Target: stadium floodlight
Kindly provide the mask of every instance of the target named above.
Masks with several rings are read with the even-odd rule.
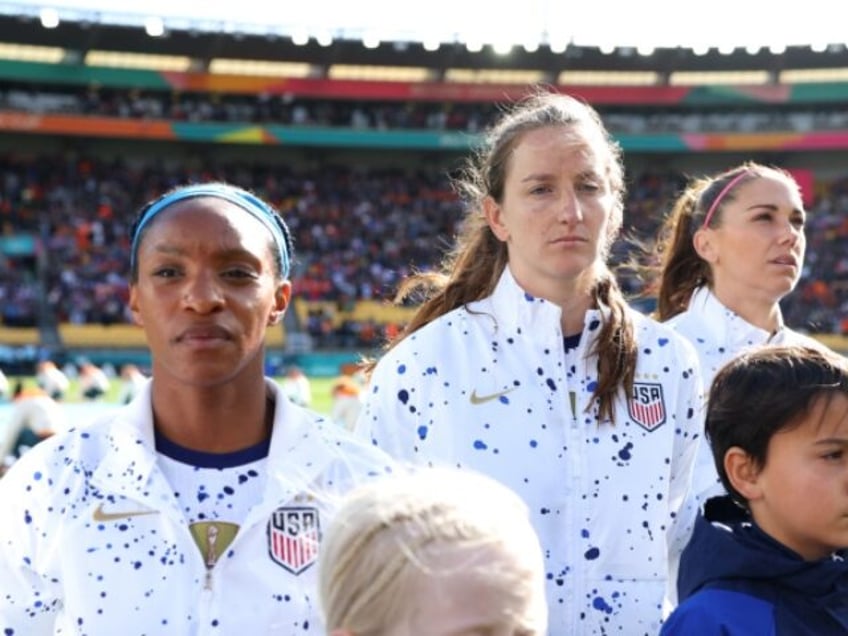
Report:
[[[491,40],[489,35],[488,38],[484,31],[479,28],[475,28],[461,31],[456,34],[456,39],[457,43],[464,45],[466,49],[469,53],[478,53],[482,51],[486,43]]]
[[[512,50],[513,46],[512,43],[507,42],[503,41],[499,41],[492,44],[493,51],[498,55],[504,56],[509,54]]]
[[[308,77],[312,71],[312,66],[306,63],[278,62],[245,59],[223,58],[213,58],[208,64],[208,72],[212,74],[261,76],[270,77],[284,77],[299,78]]]
[[[649,45],[642,44],[642,45],[637,46],[637,53],[641,56],[648,57],[654,54],[655,50],[653,46]]]
[[[309,40],[309,35],[304,29],[300,29],[291,34],[291,39],[293,44],[297,46],[303,46],[307,44]]]
[[[20,61],[28,61],[51,64],[57,64],[63,60],[68,54],[64,49],[56,47],[48,47],[0,43],[0,59],[4,59]]]
[[[785,44],[773,44],[769,46],[769,50],[772,54],[776,55],[780,55],[786,52],[786,48],[787,48]]]
[[[706,55],[709,51],[709,47],[705,45],[701,44],[697,44],[692,47],[692,51],[694,55],[698,56],[702,56]]]
[[[736,46],[729,44],[723,44],[718,47],[718,53],[725,56],[729,56],[734,53]]]
[[[325,31],[316,35],[316,40],[319,45],[323,47],[328,47],[332,45],[333,41],[333,37],[331,33]]]
[[[85,54],[84,63],[87,66],[118,68],[131,68],[152,70],[185,72],[191,67],[191,59],[185,56],[177,56],[154,54],[142,54],[114,51],[91,49]]]
[[[60,21],[58,13],[55,9],[49,8],[43,8],[40,12],[40,21],[43,28],[52,29],[58,27]]]
[[[429,38],[424,40],[422,44],[424,49],[429,52],[434,52],[439,50],[441,44],[438,39],[434,38]]]
[[[599,47],[600,52],[605,55],[610,55],[616,52],[616,46],[613,44],[601,44]]]
[[[380,45],[380,38],[372,33],[364,35],[362,42],[363,46],[368,49],[377,49]]]
[[[811,52],[819,53],[823,53],[828,50],[829,45],[825,42],[815,42],[810,45]]]
[[[536,52],[539,48],[539,44],[538,40],[533,40],[529,39],[523,43],[524,50],[528,53],[532,53]]]
[[[548,44],[550,51],[555,54],[560,54],[564,53],[567,49],[568,43],[565,39],[561,38],[557,38],[551,40]]]
[[[750,55],[757,55],[760,51],[762,47],[759,45],[755,44],[751,44],[747,46],[746,45],[745,51]]]
[[[159,37],[163,36],[165,32],[164,23],[161,17],[153,16],[146,18],[144,24],[147,35],[151,37]]]

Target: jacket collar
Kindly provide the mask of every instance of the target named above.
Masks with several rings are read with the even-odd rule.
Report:
[[[152,381],[148,381],[134,400],[111,415],[106,441],[111,451],[105,453],[92,473],[92,483],[105,492],[147,502],[150,506],[161,507],[171,490],[156,467],[157,457],[155,446],[151,393]],[[300,492],[305,483],[311,483],[334,457],[331,446],[324,441],[325,425],[321,416],[291,403],[273,380],[265,378],[266,387],[275,398],[275,410],[269,456],[266,495],[275,501],[287,500]],[[171,504],[178,510],[175,502]]]
[[[785,339],[788,330],[783,326],[781,317],[781,325],[777,332],[773,334],[750,323],[721,303],[708,287],[700,287],[693,293],[686,312],[698,320],[704,332],[710,334],[712,342],[727,350],[736,351],[748,346],[770,343],[779,344]]]
[[[525,291],[517,282],[508,267],[505,267],[490,299],[469,304],[469,311],[486,313],[485,303],[490,302],[497,321],[503,324],[510,333],[533,330],[533,337],[539,339],[549,346],[562,346],[561,308],[553,302],[534,296]],[[586,311],[580,350],[590,350],[584,346],[596,340],[603,318],[610,312],[606,306],[596,309]]]
[[[151,389],[152,383],[149,379],[133,400],[110,415],[106,435],[106,443],[109,447],[109,451],[104,453],[92,475],[92,483],[108,492],[137,499],[146,499],[149,495],[149,480],[156,459],[151,398]]]

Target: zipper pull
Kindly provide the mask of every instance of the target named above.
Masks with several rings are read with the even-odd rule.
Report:
[[[216,524],[211,523],[207,526],[206,533],[206,553],[205,557],[206,573],[204,589],[208,590],[212,590],[212,569],[215,565],[219,557],[217,541],[220,530]]]

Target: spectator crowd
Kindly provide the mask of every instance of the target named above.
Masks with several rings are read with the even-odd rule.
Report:
[[[419,130],[480,132],[496,118],[500,110],[496,103],[440,100],[407,102],[397,101],[306,98],[289,94],[233,94],[112,88],[93,85],[83,87],[41,86],[25,83],[18,85],[10,83],[0,93],[0,109],[43,114],[68,114],[118,118],[200,123],[242,123],[253,125],[340,127],[362,130]],[[765,108],[745,104],[738,106],[719,104],[715,106],[681,104],[662,107],[598,106],[608,128],[614,134],[737,133],[776,131],[804,133],[819,130],[845,130],[848,126],[848,111],[842,105],[814,104],[769,105]]]
[[[3,325],[34,325],[40,308],[48,307],[58,323],[109,324],[128,322],[126,257],[130,223],[138,207],[178,183],[216,179],[237,183],[266,197],[288,218],[295,242],[294,295],[306,301],[331,301],[338,310],[350,309],[356,301],[392,299],[398,281],[412,271],[435,268],[455,234],[462,211],[447,170],[440,168],[381,168],[326,166],[307,170],[245,162],[207,162],[191,167],[144,160],[98,158],[73,153],[27,157],[10,154],[0,158],[0,236],[35,235],[39,247],[33,257],[0,256],[0,303]],[[848,176],[823,185],[808,213],[806,267],[798,289],[783,302],[787,323],[807,332],[848,333],[839,317],[848,313],[848,217],[841,213],[848,204]],[[632,259],[635,246],[652,241],[673,197],[681,190],[684,176],[670,172],[646,172],[629,175],[624,227],[627,238],[614,247],[614,260],[621,264]],[[310,333],[318,346],[372,346],[381,339],[380,326],[371,322],[333,321],[325,305],[311,312],[300,328]],[[645,290],[645,281],[626,268],[620,272],[623,291],[636,298]]]

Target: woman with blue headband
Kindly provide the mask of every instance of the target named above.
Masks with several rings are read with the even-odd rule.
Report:
[[[152,378],[136,398],[103,419],[52,438],[25,455],[0,482],[0,499],[5,505],[0,532],[0,633],[31,635],[84,631],[92,636],[118,634],[323,634],[316,603],[316,562],[323,530],[341,494],[367,477],[387,472],[390,460],[370,445],[357,442],[346,431],[286,399],[274,381],[264,377],[265,328],[279,323],[290,302],[291,241],[285,224],[272,207],[246,190],[214,182],[176,188],[143,208],[132,228],[130,306],[135,321],[144,328],[152,356]]]

